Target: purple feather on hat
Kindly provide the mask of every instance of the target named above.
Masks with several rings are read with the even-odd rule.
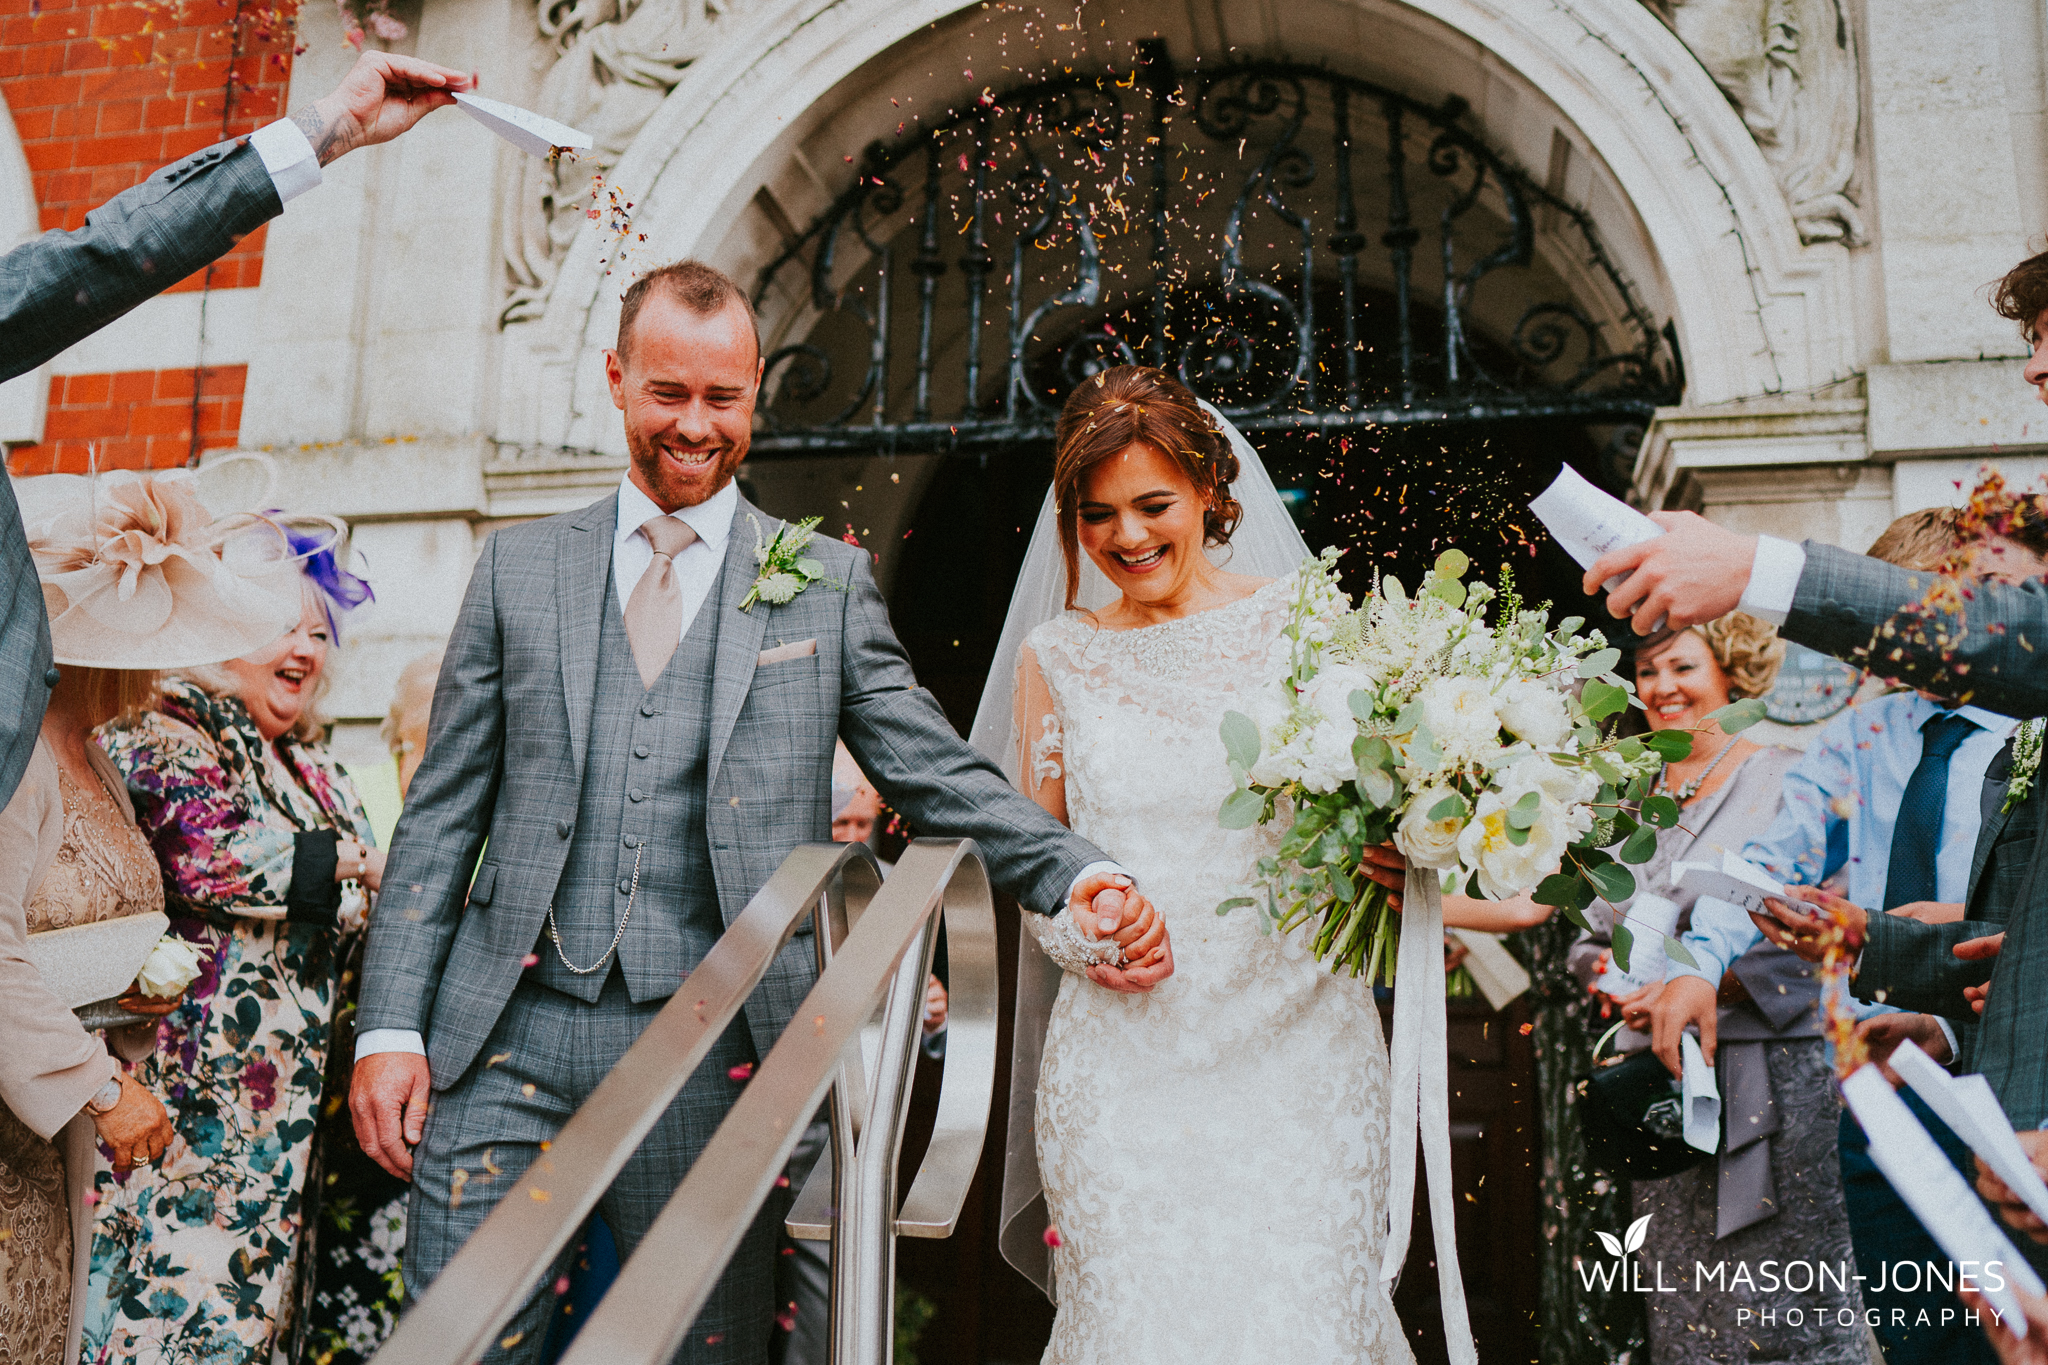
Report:
[[[350,611],[368,601],[375,601],[374,593],[368,581],[342,567],[334,552],[336,537],[330,532],[324,535],[317,532],[301,531],[286,525],[285,532],[294,556],[299,558],[302,572],[322,592],[323,610],[331,630],[339,640],[337,613]],[[283,517],[283,512],[272,509],[267,515]]]

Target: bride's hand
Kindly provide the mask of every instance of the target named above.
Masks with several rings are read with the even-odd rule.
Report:
[[[1390,891],[1392,907],[1397,911],[1402,908],[1407,868],[1407,858],[1390,842],[1381,845],[1365,847],[1359,870],[1369,878]]]
[[[1101,965],[1089,968],[1086,975],[1097,984],[1124,993],[1146,993],[1172,974],[1173,966],[1170,943],[1164,919],[1144,896],[1135,889],[1109,888],[1099,893],[1088,913],[1104,925],[1116,925],[1108,934],[1122,949],[1124,967]]]

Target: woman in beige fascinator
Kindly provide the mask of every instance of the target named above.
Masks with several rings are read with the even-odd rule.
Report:
[[[219,524],[178,477],[123,474],[94,479],[60,475],[17,484],[52,628],[58,676],[25,777],[0,821],[0,1029],[9,1045],[0,1051],[0,1299],[11,1308],[5,1347],[10,1360],[69,1363],[79,1356],[92,1225],[96,1142],[119,1172],[155,1162],[175,1137],[165,1106],[124,1067],[151,1052],[158,1016],[176,1006],[193,962],[173,945],[155,946],[165,924],[163,889],[155,854],[138,829],[122,777],[93,738],[95,727],[150,704],[160,667],[228,657],[276,635],[296,612],[296,587],[277,536],[239,545],[247,520]],[[95,1021],[112,1021],[103,1040],[73,1010],[94,1003]]]

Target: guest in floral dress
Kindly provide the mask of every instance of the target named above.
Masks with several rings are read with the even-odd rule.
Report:
[[[204,972],[161,1031],[158,1053],[138,1074],[168,1099],[179,1139],[158,1169],[124,1179],[102,1172],[83,1358],[88,1362],[268,1362],[299,1328],[308,1358],[339,1360],[371,1352],[394,1320],[402,1206],[339,1178],[347,1156],[330,1137],[349,1132],[344,1097],[330,1093],[325,1073],[354,987],[347,966],[384,863],[352,787],[323,744],[316,711],[336,613],[368,598],[367,585],[339,569],[334,547],[312,548],[293,536],[307,573],[296,628],[267,648],[216,668],[185,669],[166,679],[158,708],[101,740],[135,792],[138,818],[163,867],[173,931],[201,947]],[[299,1310],[318,1298],[331,1266],[363,1272],[352,1295],[330,1293],[322,1322]],[[364,1257],[335,1241],[370,1248]]]
[[[25,481],[18,487],[29,544],[51,610],[53,652],[61,667],[24,779],[0,816],[0,1061],[0,1360],[13,1365],[64,1365],[78,1356],[93,1222],[90,1199],[97,1170],[107,1163],[122,1172],[158,1159],[174,1138],[163,1104],[118,1063],[146,1057],[155,1042],[155,1018],[176,1006],[179,991],[166,958],[151,954],[146,975],[157,996],[131,988],[118,1000],[135,1022],[96,1038],[73,1011],[79,986],[35,936],[61,930],[97,962],[108,941],[94,926],[144,915],[159,923],[165,900],[155,855],[137,827],[121,776],[91,737],[95,727],[152,703],[158,666],[263,643],[292,616],[296,594],[286,566],[266,619],[215,553],[214,523],[180,476],[117,474],[96,482],[68,475]],[[241,599],[246,634],[221,644],[222,586]],[[142,967],[148,939],[124,950]],[[119,587],[132,572],[131,592],[122,600]]]

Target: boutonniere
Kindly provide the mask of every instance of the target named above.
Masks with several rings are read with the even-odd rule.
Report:
[[[764,537],[759,520],[751,516],[756,534],[755,556],[760,570],[739,609],[748,612],[757,601],[766,601],[773,605],[787,604],[824,574],[824,563],[805,554],[821,520],[815,516],[796,523],[781,522],[772,536]]]
[[[2014,736],[2014,753],[2005,796],[2000,813],[2007,814],[2027,797],[2042,759],[2044,731],[2048,726],[2041,718],[2024,721]]]

